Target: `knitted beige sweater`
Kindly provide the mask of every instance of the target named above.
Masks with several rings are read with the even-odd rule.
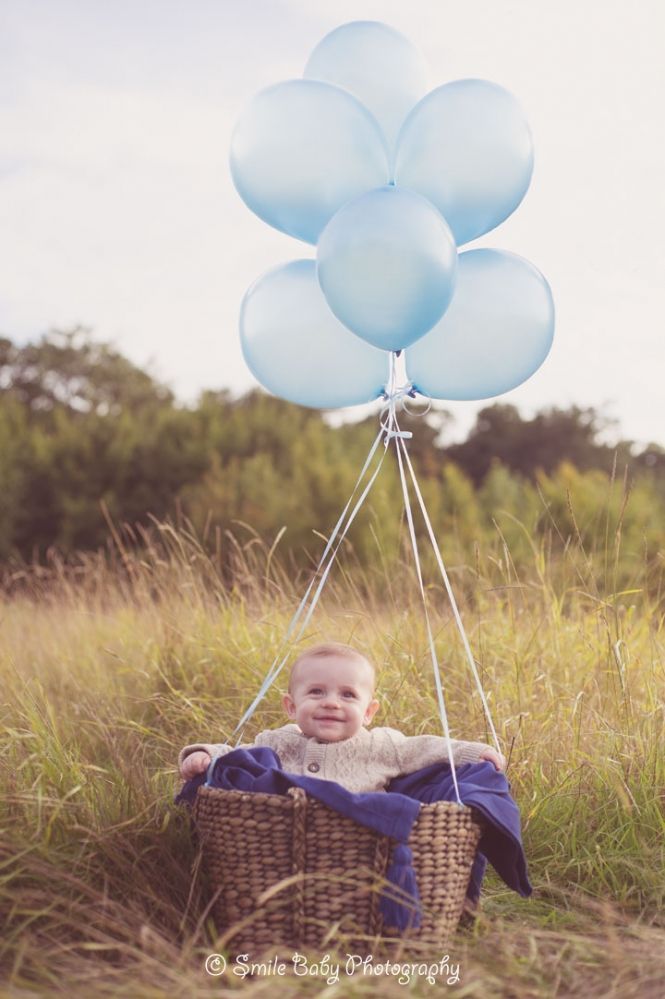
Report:
[[[285,771],[337,782],[351,792],[382,791],[395,776],[411,773],[430,764],[449,760],[446,738],[432,735],[408,736],[392,728],[362,728],[351,738],[337,742],[325,743],[304,735],[296,724],[288,724],[280,728],[261,732],[252,745],[268,747],[276,752]],[[490,748],[486,744],[451,740],[455,766],[478,761],[482,751]],[[211,757],[231,751],[232,747],[226,744],[197,743],[185,747],[179,754],[179,766],[190,753],[201,750],[209,753]],[[249,748],[245,745],[236,748]]]

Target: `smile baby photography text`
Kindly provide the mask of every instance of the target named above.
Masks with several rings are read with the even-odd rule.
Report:
[[[251,962],[248,953],[239,954],[228,960],[221,954],[212,953],[205,960],[205,970],[211,976],[218,977],[227,973],[244,979],[249,976],[264,977],[281,977],[292,974],[298,977],[321,977],[330,985],[338,984],[341,976],[394,976],[400,985],[407,985],[415,978],[423,978],[431,985],[442,982],[448,985],[458,984],[460,977],[460,966],[451,962],[449,955],[445,955],[435,962],[392,962],[388,960],[375,963],[373,955],[346,954],[346,961],[332,960],[330,954],[326,954],[317,962],[296,951],[289,958],[278,956],[258,962]]]

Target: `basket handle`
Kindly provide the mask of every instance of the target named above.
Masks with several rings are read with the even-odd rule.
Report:
[[[294,886],[293,909],[293,918],[294,938],[299,941],[303,941],[305,914],[304,879],[306,852],[306,822],[307,796],[303,788],[293,787],[288,790],[288,794],[293,800],[293,825],[292,874],[300,876]]]

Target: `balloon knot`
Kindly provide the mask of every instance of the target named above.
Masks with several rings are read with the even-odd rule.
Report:
[[[410,439],[413,435],[411,431],[397,431],[390,429],[386,429],[384,443],[386,447],[392,438]]]

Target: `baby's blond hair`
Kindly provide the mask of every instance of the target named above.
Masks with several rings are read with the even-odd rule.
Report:
[[[373,663],[360,651],[347,644],[335,642],[327,642],[312,646],[302,651],[296,658],[291,667],[289,682],[289,692],[292,692],[292,685],[297,668],[306,660],[314,658],[324,658],[336,656],[365,663],[370,669],[372,677],[372,688],[375,681],[375,669]]]

